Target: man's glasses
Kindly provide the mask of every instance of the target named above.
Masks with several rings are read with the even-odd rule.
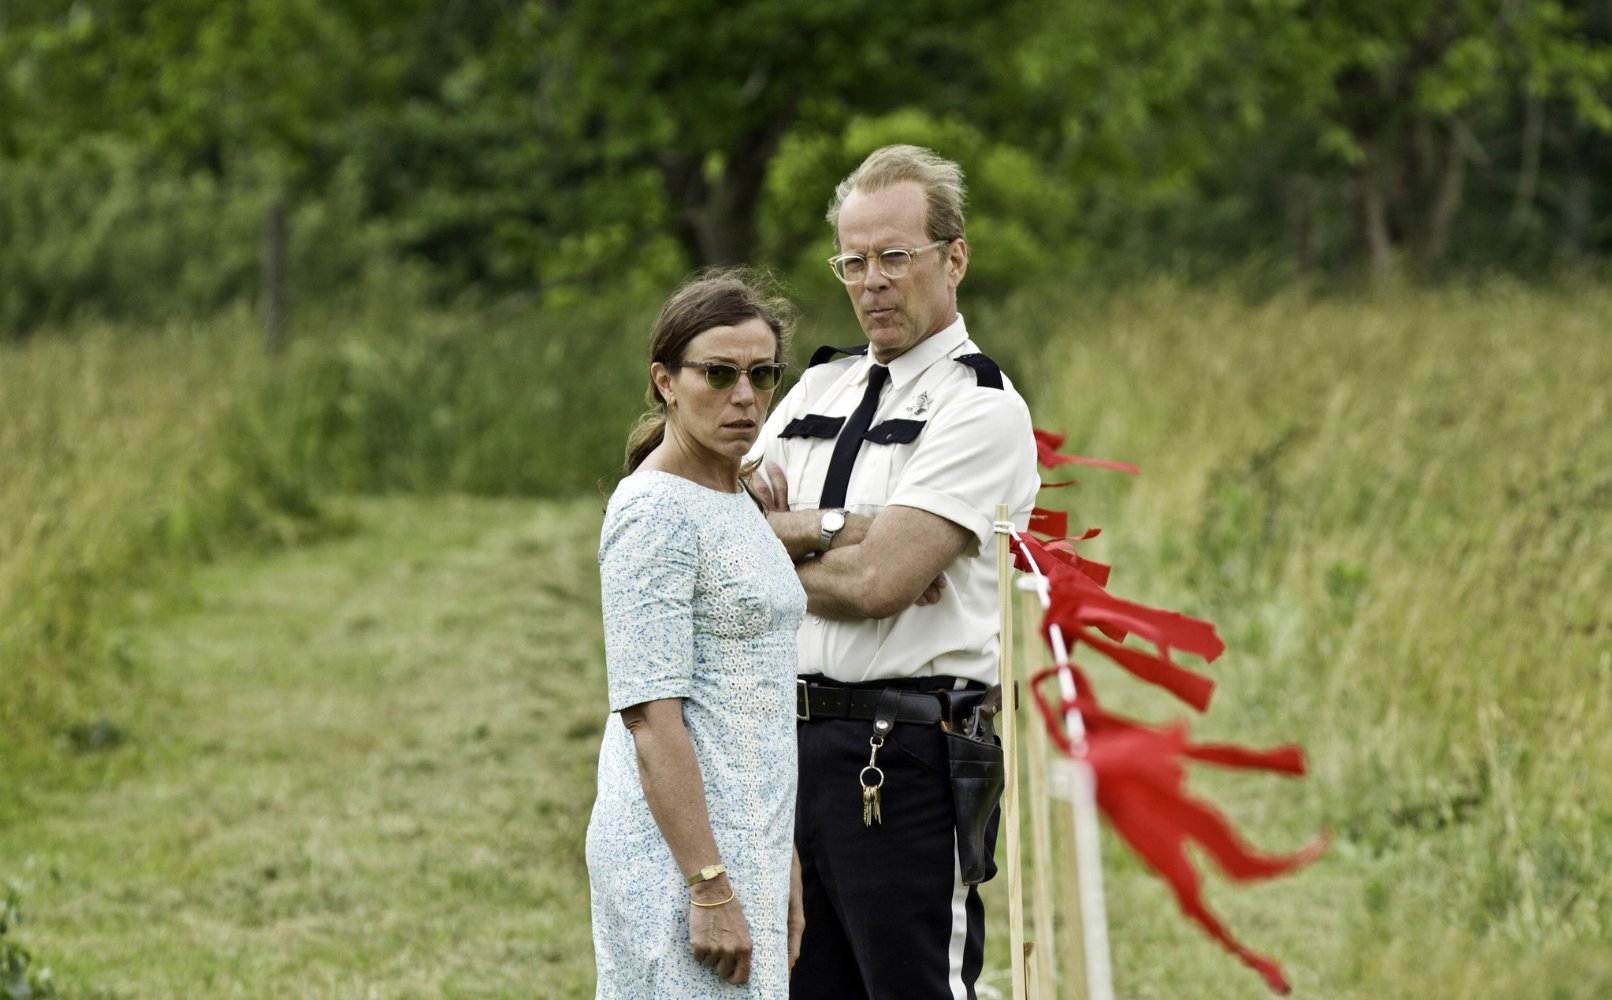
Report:
[[[753,389],[761,392],[770,391],[779,385],[788,366],[784,363],[765,363],[754,365],[747,369],[741,369],[731,363],[717,362],[683,361],[674,367],[693,367],[702,369],[708,385],[714,390],[723,391],[734,388],[741,373],[747,376]]]
[[[881,274],[888,279],[899,279],[908,273],[917,255],[948,244],[953,241],[948,239],[936,241],[920,247],[906,248],[888,248],[876,253],[877,266]],[[838,278],[845,284],[859,283],[867,278],[869,257],[856,253],[846,253],[830,258],[827,262]]]

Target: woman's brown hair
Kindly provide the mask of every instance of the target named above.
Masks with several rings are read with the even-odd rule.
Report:
[[[785,361],[796,314],[794,306],[777,292],[775,283],[767,273],[741,267],[705,269],[684,282],[665,303],[650,335],[648,359],[674,369],[684,360],[687,346],[697,335],[718,326],[734,326],[756,317],[766,322],[775,337],[775,361]],[[625,471],[631,474],[665,438],[666,405],[651,376],[645,398],[650,408],[636,421],[626,444]]]

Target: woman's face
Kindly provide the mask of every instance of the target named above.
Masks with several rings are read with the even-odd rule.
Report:
[[[655,383],[667,405],[668,427],[675,427],[686,440],[700,448],[725,457],[741,460],[756,440],[776,388],[762,392],[756,390],[747,375],[741,375],[732,387],[722,390],[710,388],[703,368],[687,364],[672,370],[657,362],[651,367]],[[684,362],[721,362],[746,370],[755,365],[775,362],[777,347],[775,337],[766,322],[757,316],[733,326],[718,326],[701,332],[689,342],[684,352]]]

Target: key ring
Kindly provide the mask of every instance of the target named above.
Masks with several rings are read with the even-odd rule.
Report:
[[[881,788],[884,780],[882,769],[872,765],[863,768],[859,775],[859,781],[864,788]],[[866,779],[866,774],[870,771],[874,772],[877,776],[877,782],[870,784]]]

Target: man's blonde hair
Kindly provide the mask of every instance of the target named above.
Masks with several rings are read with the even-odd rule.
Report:
[[[874,151],[847,177],[837,186],[826,215],[838,242],[838,220],[842,206],[852,192],[872,193],[903,182],[916,182],[924,189],[926,201],[926,232],[930,241],[964,238],[964,206],[966,191],[961,167],[928,149],[912,145],[890,145]]]

